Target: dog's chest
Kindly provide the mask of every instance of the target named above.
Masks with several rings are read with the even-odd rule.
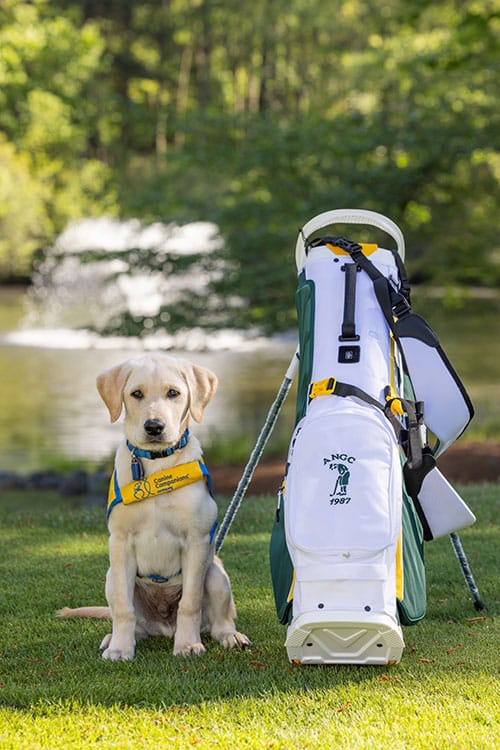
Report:
[[[155,575],[170,577],[181,569],[181,558],[183,550],[190,545],[190,540],[196,539],[198,542],[205,537],[208,545],[208,534],[215,520],[217,513],[216,506],[201,484],[195,490],[187,488],[143,502],[141,514],[137,516],[137,524],[133,534],[138,573],[144,576]]]
[[[152,575],[171,576],[180,569],[181,552],[185,543],[186,533],[182,520],[174,509],[158,508],[156,504],[151,504],[144,516],[140,525],[134,532],[134,545],[138,571],[139,575],[145,576]]]

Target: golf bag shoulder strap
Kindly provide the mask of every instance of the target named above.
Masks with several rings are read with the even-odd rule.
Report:
[[[334,395],[345,398],[354,397],[378,409],[384,414],[391,424],[399,442],[402,446],[407,457],[408,468],[419,468],[422,462],[422,451],[420,439],[420,429],[423,423],[423,404],[398,396],[392,396],[390,386],[386,390],[386,404],[382,404],[359,387],[339,381],[333,377],[311,383],[309,390],[309,402],[317,397]],[[406,428],[402,424],[397,415],[406,415]]]
[[[395,252],[393,254],[400,279],[401,291],[395,288],[385,276],[380,272],[363,251],[363,246],[359,243],[349,240],[344,237],[323,237],[314,240],[309,244],[307,249],[322,245],[338,247],[350,256],[357,265],[365,271],[374,284],[374,290],[384,315],[390,328],[394,332],[394,325],[393,314],[399,318],[406,312],[410,311],[409,299],[410,295],[410,288],[404,264],[399,254]]]
[[[319,396],[334,395],[345,397],[352,396],[368,403],[383,411],[385,410],[381,403],[360,388],[349,384],[338,381],[335,377],[330,377],[320,381],[312,382],[309,389],[309,401]]]
[[[399,276],[398,285],[382,273],[364,252],[362,245],[342,237],[322,237],[309,244],[308,249],[321,245],[333,245],[340,248],[351,257],[354,264],[363,270],[372,281],[375,296],[389,328],[398,346],[404,371],[408,374],[418,399],[424,401],[426,414],[425,423],[437,438],[435,454],[439,455],[461,435],[474,415],[473,405],[461,381],[442,348],[438,338],[428,323],[411,309],[408,279],[401,258],[394,254]],[[426,367],[421,366],[423,362],[427,363]]]

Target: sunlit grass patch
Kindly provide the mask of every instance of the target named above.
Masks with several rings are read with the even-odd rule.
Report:
[[[404,629],[406,646],[401,663],[392,668],[343,666],[307,667],[289,665],[284,647],[285,629],[276,621],[268,563],[268,545],[276,501],[272,497],[250,498],[244,502],[221,552],[231,577],[239,615],[238,626],[252,638],[252,648],[242,652],[228,652],[206,638],[207,653],[196,659],[173,658],[171,641],[153,637],[138,644],[134,662],[113,664],[102,660],[97,646],[110,627],[106,621],[60,620],[53,613],[64,604],[104,604],[104,578],[107,565],[107,538],[102,510],[45,496],[13,494],[0,502],[1,647],[0,660],[0,746],[8,750],[55,750],[71,748],[160,748],[164,747],[243,748],[354,748],[492,748],[500,744],[498,717],[498,626],[493,618],[498,601],[496,516],[498,511],[498,486],[469,487],[463,492],[478,518],[477,524],[460,535],[488,611],[487,615],[476,614],[448,537],[427,545],[428,615],[418,626]]]

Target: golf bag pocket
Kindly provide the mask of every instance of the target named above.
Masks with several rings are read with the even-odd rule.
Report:
[[[422,483],[418,496],[414,500],[416,508],[425,530],[427,541],[453,533],[474,523],[476,519],[474,515],[460,496],[438,469],[434,468],[427,474]]]
[[[474,411],[471,401],[460,379],[440,345],[438,338],[423,318],[413,313],[408,313],[395,323],[395,332],[404,356],[416,398],[424,403],[424,422],[439,441],[436,455],[440,454],[460,436],[472,419]]]
[[[285,526],[287,545],[295,572],[293,599],[293,619],[305,612],[347,612],[359,620],[380,612],[396,622],[396,550],[401,528],[401,507],[402,481],[399,451],[393,429],[385,417],[374,408],[350,398],[334,398],[315,398],[303,420],[298,425],[292,440],[284,498],[286,507]]]

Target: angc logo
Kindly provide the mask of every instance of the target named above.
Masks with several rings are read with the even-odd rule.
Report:
[[[355,457],[343,453],[341,454],[332,454],[330,458],[323,458],[323,465],[328,467],[331,471],[336,471],[337,473],[335,485],[333,491],[329,496],[331,505],[344,505],[349,503],[351,499],[347,494],[351,473],[349,466],[347,464],[352,464],[356,461]]]

